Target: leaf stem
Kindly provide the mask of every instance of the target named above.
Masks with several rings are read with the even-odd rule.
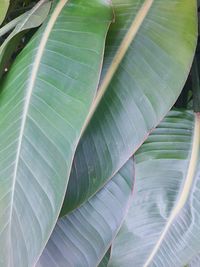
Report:
[[[13,29],[25,16],[25,14],[23,14],[18,17],[14,19],[1,28],[0,29],[0,37],[2,36]]]

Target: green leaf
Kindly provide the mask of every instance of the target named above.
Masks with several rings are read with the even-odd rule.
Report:
[[[132,158],[126,164],[113,178],[106,186],[82,206],[59,220],[47,245],[36,267],[58,267],[65,266],[69,267],[80,266],[89,267],[98,265],[109,248],[113,239],[116,235],[128,210],[129,205],[132,198],[133,185],[134,179],[134,163]]]
[[[9,5],[10,1],[8,0],[1,0],[0,3],[0,25],[1,25],[6,15]]]
[[[105,38],[112,16],[110,5],[105,0],[82,0],[72,1],[62,0],[57,2],[48,19],[34,36],[22,52],[17,58],[4,82],[0,96],[0,170],[1,174],[0,185],[0,265],[4,267],[33,267],[44,247],[56,222],[63,200],[67,185],[73,157],[80,135],[82,127],[95,94],[99,78],[104,48]]]
[[[164,120],[155,131],[142,146],[136,155],[136,187],[135,197],[132,202],[131,207],[123,225],[112,246],[112,255],[109,263],[109,267],[124,267],[131,266],[132,262],[136,266],[182,267],[188,263],[200,250],[200,212],[200,151],[200,113],[194,114],[188,111],[172,111]]]
[[[26,30],[40,26],[48,15],[51,6],[50,2],[45,0],[41,0],[30,10],[25,13],[19,17],[10,22],[0,29],[0,34],[4,34],[5,33],[14,27],[15,27],[11,34],[7,37],[3,43],[0,48],[0,76],[1,76],[5,67],[5,65],[9,60],[9,59],[13,52],[16,48],[19,41],[22,37]]]
[[[115,21],[108,34],[102,79],[98,94],[92,108],[86,126],[91,116],[92,118],[85,132],[76,152],[68,188],[61,216],[72,210],[88,199],[92,195],[109,179],[117,172],[144,141],[148,135],[173,105],[181,91],[190,69],[195,48],[197,32],[196,0],[139,1],[133,0],[114,0],[113,5],[115,13]]]

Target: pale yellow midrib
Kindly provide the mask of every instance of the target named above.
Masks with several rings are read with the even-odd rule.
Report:
[[[53,12],[46,27],[38,48],[37,53],[35,59],[33,63],[33,67],[31,75],[29,78],[29,82],[26,91],[26,95],[25,99],[26,99],[24,106],[22,117],[21,127],[19,135],[18,145],[16,155],[16,159],[14,167],[13,178],[11,202],[10,221],[10,228],[11,226],[14,197],[15,185],[16,184],[17,174],[21,148],[23,137],[26,121],[30,103],[31,98],[34,87],[41,61],[45,48],[47,42],[52,29],[60,13],[65,5],[68,1],[69,0],[60,0]]]
[[[134,39],[139,30],[147,15],[154,1],[155,0],[145,0],[144,4],[142,6],[139,10],[129,29],[119,47],[116,53],[108,70],[105,75],[104,79],[103,79],[98,91],[97,95],[93,103],[86,120],[82,130],[83,133],[85,129],[86,129],[90,121],[93,116],[96,109],[99,104],[109,85],[115,73],[123,59],[127,51]]]
[[[151,262],[158,251],[168,231],[174,220],[186,203],[187,200],[192,186],[197,165],[199,156],[200,142],[200,113],[195,113],[195,124],[193,138],[191,156],[190,160],[187,174],[184,185],[183,186],[182,191],[179,198],[177,203],[172,212],[162,233],[153,250],[149,257],[144,265],[144,267],[148,267]]]

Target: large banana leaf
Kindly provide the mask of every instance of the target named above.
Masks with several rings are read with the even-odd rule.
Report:
[[[195,115],[191,112],[183,111],[172,111],[164,120],[155,131],[142,146],[136,155],[136,192],[127,217],[119,233],[112,246],[112,255],[108,266],[117,267],[137,266],[138,267],[184,267],[200,250],[200,152],[200,113]]]
[[[10,1],[8,0],[1,0],[0,3],[0,25],[1,25],[6,15],[9,5]]]
[[[113,239],[116,235],[128,210],[129,205],[132,198],[133,185],[134,179],[134,167],[133,161],[131,158],[126,164],[113,178],[105,187],[89,200],[81,207],[60,219],[59,219],[54,231],[36,267],[92,267],[97,266],[108,249]],[[105,266],[101,262],[101,266]],[[107,260],[104,257],[104,262]]]
[[[74,1],[60,0],[56,4],[47,20],[26,47],[16,60],[4,82],[0,96],[0,204],[0,267],[33,267],[44,247],[55,224],[61,207],[67,184],[73,157],[83,124],[96,91],[102,61],[105,37],[112,15],[109,3],[103,0],[78,0]]]
[[[164,1],[156,0],[112,0],[115,13],[115,22],[111,27],[108,36],[102,77],[99,92],[91,110],[88,121],[89,125],[85,132],[77,150],[74,161],[65,202],[61,215],[65,214],[82,203],[92,195],[110,178],[117,172],[137,149],[174,103],[182,88],[188,74],[191,64],[196,42],[197,29],[196,0],[168,0]]]
[[[47,16],[49,12],[51,5],[50,1],[42,0],[36,4],[33,8],[14,20],[10,22],[0,29],[0,34],[12,29],[11,27],[14,27],[14,29],[5,40],[1,46],[0,49],[0,76],[1,76],[4,69],[6,63],[8,62],[13,50],[15,50],[18,43],[21,38],[24,31],[29,29],[32,28],[40,26]]]

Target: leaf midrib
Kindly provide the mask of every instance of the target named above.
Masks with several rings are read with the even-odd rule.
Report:
[[[129,29],[123,39],[112,61],[111,65],[110,65],[100,86],[96,97],[92,105],[82,130],[82,134],[84,132],[91,120],[102,98],[106,92],[113,77],[124,57],[130,46],[137,34],[141,27],[151,8],[154,2],[154,0],[145,0],[145,1],[139,10]]]
[[[26,94],[22,117],[20,133],[19,134],[18,144],[16,153],[16,157],[13,174],[13,180],[11,194],[11,198],[9,226],[9,235],[10,249],[12,244],[11,237],[11,229],[13,212],[13,208],[15,191],[15,187],[17,178],[19,162],[22,144],[26,122],[30,104],[32,93],[34,89],[35,82],[37,78],[37,74],[39,69],[41,60],[44,53],[47,42],[52,29],[53,28],[56,21],[63,8],[68,1],[69,0],[60,0],[56,7],[55,8],[50,18],[46,27],[43,35],[38,47],[34,62],[33,63],[33,68],[31,72],[28,85],[26,89]],[[11,256],[10,258],[9,257],[11,263]]]

